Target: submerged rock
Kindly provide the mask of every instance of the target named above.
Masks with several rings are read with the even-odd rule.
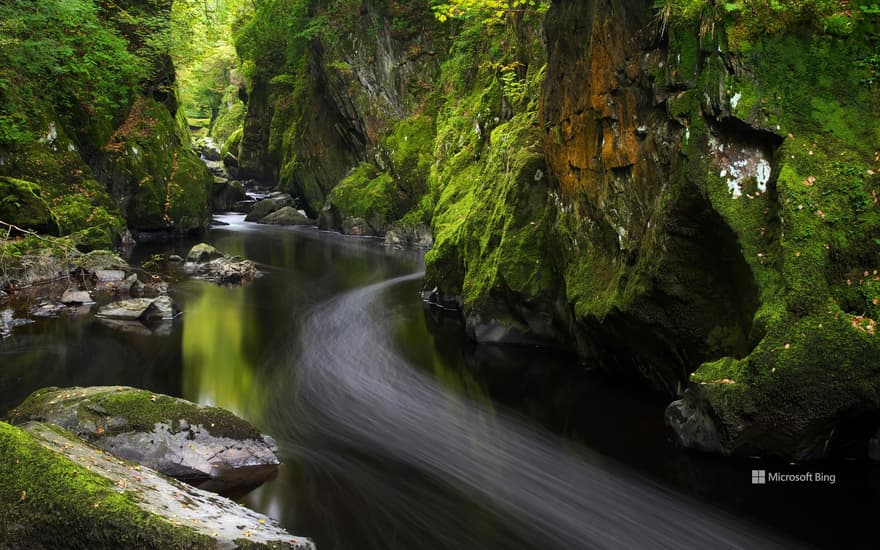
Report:
[[[708,407],[705,403],[695,398],[696,393],[691,393],[680,399],[673,402],[668,406],[665,412],[665,422],[672,430],[679,445],[710,453],[727,454],[721,444],[716,421]]]
[[[375,236],[377,235],[375,231],[364,218],[356,217],[346,217],[342,222],[342,232],[347,235],[360,236]]]
[[[385,244],[397,248],[413,247],[423,249],[430,249],[433,245],[434,240],[433,235],[429,227],[423,224],[413,227],[394,227],[388,230],[385,235]]]
[[[219,493],[238,494],[257,486],[276,475],[279,462],[275,454],[277,448],[273,439],[258,432],[251,424],[220,408],[202,406],[185,400],[128,387],[45,388],[35,392],[10,413],[10,421],[15,424],[31,421],[45,422],[62,427],[88,442],[117,456],[155,469],[164,474]]]
[[[45,299],[39,299],[36,304],[28,309],[28,314],[35,317],[47,318],[58,317],[65,308],[64,304]]]
[[[40,548],[67,547],[71,542],[70,535],[75,534],[77,546],[86,547],[215,549],[220,548],[277,548],[308,550],[315,548],[310,540],[290,535],[273,520],[224,498],[167,478],[151,469],[115,457],[79,439],[69,432],[58,427],[36,422],[28,422],[19,427],[0,422],[0,464],[16,464],[15,468],[0,468],[0,487],[8,490],[0,491],[0,516],[5,527],[2,538],[4,547],[16,548],[35,547]]]

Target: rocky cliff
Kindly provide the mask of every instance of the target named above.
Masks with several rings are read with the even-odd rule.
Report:
[[[470,335],[478,341],[551,345],[574,349],[585,362],[645,382],[679,400],[671,405],[666,419],[683,445],[718,453],[770,453],[797,460],[833,456],[845,447],[864,457],[880,424],[880,347],[875,336],[880,290],[877,261],[880,103],[877,94],[878,13],[866,3],[791,2],[667,3],[556,0],[545,10],[516,10],[502,15],[473,12],[442,24],[412,11],[395,19],[396,2],[351,2],[337,29],[310,34],[297,69],[286,75],[259,75],[252,80],[241,158],[256,158],[330,226],[380,234],[396,221],[430,221],[436,242],[427,256],[426,286],[435,302],[460,309]],[[303,14],[327,13],[323,2],[310,2]]]
[[[85,248],[107,247],[119,242],[130,228],[134,234],[180,232],[204,227],[208,220],[211,177],[190,149],[185,127],[178,123],[173,67],[166,49],[171,0],[106,2],[94,0],[77,0],[60,4],[41,0],[30,7],[10,2],[1,7],[4,23],[0,31],[2,43],[0,100],[0,219],[9,223],[58,235],[70,235],[75,244]],[[32,206],[30,214],[22,216],[16,207],[26,203]]]
[[[238,36],[237,47],[250,71],[243,136],[238,153],[242,175],[268,180],[300,198],[304,209],[313,217],[320,215],[322,226],[352,233],[380,235],[417,204],[425,190],[433,126],[435,82],[445,45],[444,29],[436,24],[426,3],[373,1],[357,2],[272,2],[261,8]],[[279,20],[300,31],[286,34],[283,42],[265,41],[264,36],[277,36]]]

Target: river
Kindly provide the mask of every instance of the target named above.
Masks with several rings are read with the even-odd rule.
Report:
[[[10,409],[34,389],[48,385],[133,385],[231,409],[278,439],[284,464],[278,478],[241,499],[243,503],[277,519],[293,533],[313,537],[321,550],[363,549],[784,548],[875,548],[874,521],[880,500],[878,468],[851,462],[796,466],[756,460],[709,457],[674,449],[662,424],[663,399],[626,382],[589,372],[566,354],[529,348],[478,346],[468,342],[455,318],[423,308],[419,295],[424,258],[419,252],[390,250],[377,240],[345,237],[308,228],[290,229],[244,223],[239,215],[217,216],[229,225],[212,228],[207,239],[222,251],[255,260],[266,275],[243,288],[222,288],[196,279],[179,283],[170,292],[185,313],[168,335],[121,334],[88,317],[40,321],[20,328],[0,343],[0,409]],[[751,485],[751,469],[835,473],[836,483]],[[191,241],[160,247],[139,247],[136,259],[159,251],[185,253]]]

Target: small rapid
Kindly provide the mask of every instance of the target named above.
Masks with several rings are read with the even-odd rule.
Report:
[[[289,420],[282,423],[283,431],[276,434],[285,452],[299,457],[332,475],[364,486],[382,483],[380,471],[364,466],[371,461],[356,458],[367,454],[374,462],[391,462],[426,475],[451,491],[470,496],[511,531],[494,539],[499,547],[626,549],[728,549],[789,548],[792,544],[774,538],[749,523],[699,503],[652,482],[598,454],[572,445],[516,417],[449,390],[423,371],[417,370],[398,352],[391,338],[390,317],[380,298],[393,287],[421,279],[422,273],[410,274],[342,293],[311,309],[304,318],[290,370],[296,372],[292,388],[286,388]],[[363,498],[379,529],[395,521],[383,521],[383,507],[411,526],[424,525],[423,538],[408,544],[426,548],[485,548],[458,530],[464,520],[449,511],[448,502],[430,502],[446,493],[428,491],[421,484],[399,484],[401,490]],[[393,535],[379,533],[365,537],[364,547],[375,547]]]

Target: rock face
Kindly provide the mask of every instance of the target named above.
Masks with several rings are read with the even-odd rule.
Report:
[[[204,243],[200,243],[192,248],[187,256],[187,260],[184,266],[186,271],[204,279],[213,281],[221,285],[232,285],[247,282],[261,275],[254,264],[250,261],[228,256],[217,250],[212,246]]]
[[[10,548],[53,548],[69,546],[71,534],[75,533],[77,544],[84,547],[128,547],[213,549],[220,548],[282,548],[294,550],[310,550],[315,547],[308,539],[292,536],[270,519],[247,509],[230,500],[166,478],[153,470],[118,458],[84,442],[62,428],[30,421],[19,428],[0,422],[0,464],[17,464],[12,468],[0,468],[0,515],[4,518],[0,531],[0,545]]]
[[[667,1],[664,16],[647,0],[634,2],[554,0],[545,16],[526,10],[498,24],[475,15],[454,31],[409,13],[423,37],[385,37],[384,10],[367,1],[345,21],[358,23],[339,31],[358,46],[338,53],[331,44],[305,44],[300,66],[309,68],[294,103],[271,75],[254,82],[239,160],[272,159],[279,183],[304,200],[310,215],[320,212],[319,226],[355,234],[387,236],[392,245],[406,240],[392,228],[430,223],[435,243],[426,257],[426,287],[435,303],[459,307],[470,335],[480,341],[569,347],[586,363],[647,383],[674,400],[666,419],[682,444],[724,454],[772,454],[798,461],[831,455],[845,433],[859,432],[861,454],[867,457],[880,407],[880,287],[877,140],[880,102],[862,61],[876,52],[876,17],[783,7],[758,15],[747,10],[706,13],[683,1]],[[413,51],[447,40],[452,44],[422,66],[447,94],[438,106],[412,90],[381,99],[372,94],[399,65],[384,65],[404,43]],[[373,29],[380,44],[362,42],[357,27]],[[420,201],[416,175],[426,174],[427,192]],[[845,31],[826,22],[846,18]],[[492,55],[495,68],[478,63]]]
[[[277,473],[276,445],[272,439],[259,433],[253,426],[229,412],[215,407],[205,407],[180,399],[127,387],[90,387],[86,388],[48,388],[36,391],[9,415],[9,420],[15,424],[32,421],[46,422],[63,428],[93,445],[117,456],[152,468],[165,475],[188,482],[204,489],[226,494],[245,492],[271,478]]]
[[[215,178],[213,189],[213,211],[218,212],[224,212],[233,211],[237,203],[246,199],[246,194],[244,186],[241,182],[234,180],[229,180],[222,178]]]
[[[438,128],[434,150],[452,152],[438,157],[433,224],[437,243],[426,259],[426,281],[440,302],[458,302],[473,337],[498,341],[543,341],[571,346],[588,363],[642,379],[671,396],[685,398],[669,407],[666,418],[681,444],[722,454],[773,454],[792,460],[818,459],[833,453],[840,434],[872,420],[880,409],[880,343],[874,335],[877,316],[877,245],[867,237],[880,228],[874,205],[878,175],[872,144],[880,116],[877,97],[859,82],[857,59],[870,49],[864,28],[843,40],[828,32],[791,34],[784,29],[756,37],[747,13],[719,20],[714,36],[697,40],[699,20],[675,11],[663,42],[651,28],[649,3],[581,2],[556,0],[545,18],[546,58],[536,57],[528,68],[545,65],[538,106],[514,105],[512,116],[475,94],[458,101],[460,117],[486,109],[490,114]],[[782,67],[804,62],[812,71],[793,74]],[[458,150],[480,158],[478,163],[464,162]],[[843,164],[865,177],[848,180]],[[844,131],[839,116],[856,121]],[[867,431],[859,444],[867,457]]]
[[[303,201],[301,205],[312,219],[317,217],[336,186],[362,164],[373,166],[374,175],[387,171],[401,193],[392,192],[386,180],[383,190],[370,197],[363,185],[373,178],[359,179],[347,197],[338,197],[344,216],[363,217],[392,215],[387,224],[395,221],[414,206],[425,191],[431,155],[431,117],[417,116],[439,73],[441,52],[446,50],[445,28],[437,24],[428,4],[367,2],[328,4],[326,17],[339,23],[339,36],[345,40],[302,42],[296,50],[302,54],[287,66],[265,67],[266,71],[253,80],[248,90],[247,111],[238,159],[242,175],[271,181]],[[257,14],[249,31],[257,36],[271,31],[274,15],[269,11]],[[302,83],[291,97],[290,85],[283,80],[289,74],[302,75]],[[372,234],[383,235],[386,227],[373,227]],[[400,121],[412,121],[412,125],[395,126]],[[348,212],[347,206],[358,207]]]
[[[101,2],[86,0],[73,17],[61,4],[50,3],[39,6],[4,4],[1,19],[10,20],[39,11],[39,22],[26,27],[16,43],[6,45],[0,63],[4,68],[3,81],[15,82],[20,94],[0,97],[0,110],[6,113],[23,113],[7,120],[0,145],[0,196],[12,199],[0,206],[0,219],[42,233],[68,236],[82,250],[108,248],[126,240],[128,226],[136,237],[192,231],[206,226],[210,212],[210,175],[189,146],[189,135],[178,119],[175,85],[174,67],[167,53],[143,46],[154,39],[133,22],[128,11],[125,17],[102,12]],[[47,71],[31,65],[11,62],[31,43],[48,51],[72,50],[54,62],[53,69],[69,75],[63,87],[55,86]],[[155,28],[165,28],[171,12],[171,0],[163,0],[135,6],[136,15],[155,22]],[[74,28],[89,28],[91,32],[72,37]],[[87,63],[90,71],[77,71],[77,63]],[[59,36],[67,36],[73,42],[58,42]]]

